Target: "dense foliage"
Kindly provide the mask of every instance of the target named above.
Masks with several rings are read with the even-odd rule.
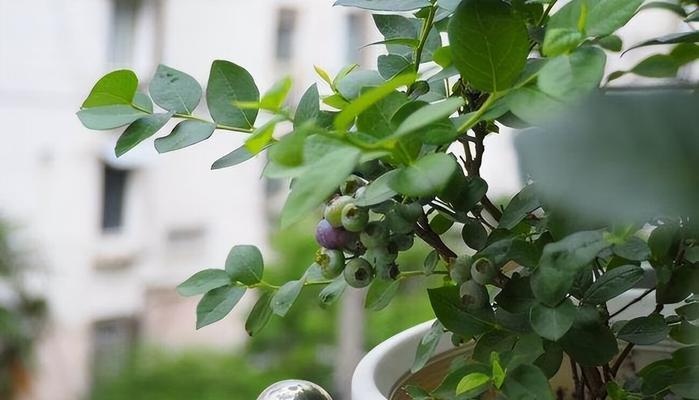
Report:
[[[616,32],[646,8],[664,8],[691,22],[697,18],[696,1],[645,3],[641,0],[573,0],[558,8],[555,0],[340,0],[336,4],[371,9],[388,53],[378,57],[376,71],[349,66],[333,77],[317,66],[325,91],[311,85],[294,108],[285,104],[292,82],[285,77],[261,95],[251,75],[243,67],[221,59],[212,64],[205,99],[213,122],[193,114],[203,94],[199,84],[187,74],[161,65],[149,85],[150,96],[140,92],[133,71],[115,71],[99,80],[77,114],[87,128],[109,130],[128,125],[115,146],[118,157],[157,132],[171,119],[182,119],[169,135],[154,140],[158,152],[173,151],[208,139],[217,129],[249,134],[244,145],[214,162],[212,169],[230,167],[266,152],[265,177],[291,180],[291,190],[281,214],[281,226],[289,226],[325,207],[315,232],[320,251],[304,275],[278,286],[265,280],[262,255],[254,245],[236,245],[231,249],[223,269],[206,269],[193,276],[177,288],[183,296],[203,295],[197,310],[197,328],[221,320],[249,289],[261,294],[245,325],[250,335],[258,334],[274,314],[285,317],[305,287],[322,285],[321,302],[331,303],[350,287],[367,287],[366,308],[382,310],[409,278],[431,277],[428,296],[438,320],[418,349],[413,371],[423,367],[443,334],[450,331],[456,344],[475,341],[476,351],[431,394],[417,387],[409,390],[415,399],[490,398],[553,399],[548,380],[569,356],[576,399],[662,398],[670,394],[692,399],[699,398],[699,339],[698,312],[699,264],[697,197],[696,95],[691,84],[668,99],[615,94],[606,84],[627,74],[670,79],[699,56],[698,32],[672,33],[625,49],[671,44],[669,52],[650,56],[631,69],[604,76],[607,57],[625,48]],[[520,134],[524,167],[531,167],[531,182],[503,208],[497,207],[487,196],[488,184],[479,176],[487,137],[504,127],[536,128]],[[633,347],[651,345],[669,338],[681,346],[671,357],[641,369],[639,384],[626,383],[617,378],[618,369]],[[648,273],[654,284],[631,303],[654,294],[656,308],[624,321],[626,307],[609,311],[607,303],[632,290]],[[395,260],[419,239],[433,248],[418,271]],[[552,117],[569,115],[572,105],[583,122],[574,125],[548,124]],[[637,122],[656,117],[665,136],[664,141]],[[445,243],[444,233],[459,228],[463,239],[458,248]],[[639,162],[639,155],[662,151],[658,165]],[[678,104],[666,113],[652,104]],[[644,113],[635,115],[627,104],[637,104]],[[645,187],[670,189],[659,196]],[[286,121],[294,127],[290,132],[278,132]],[[624,129],[621,119],[640,131]],[[154,112],[153,102],[165,111]]]
[[[46,315],[46,305],[44,299],[34,295],[27,290],[24,281],[29,268],[17,249],[13,247],[9,240],[10,228],[4,221],[0,221],[0,296],[0,352],[0,398],[11,399],[24,393],[30,388],[30,370],[32,366],[32,354],[36,340],[40,333]]]

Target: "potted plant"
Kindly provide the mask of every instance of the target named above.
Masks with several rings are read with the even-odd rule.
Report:
[[[680,179],[660,179],[653,164],[612,158],[627,149],[612,138],[620,115],[635,129],[645,129],[644,117],[692,118],[683,105],[697,105],[691,85],[672,99],[612,93],[605,84],[628,73],[649,77],[675,77],[680,67],[699,57],[698,32],[673,33],[629,48],[671,44],[669,52],[653,55],[629,70],[605,75],[606,60],[624,47],[616,32],[644,8],[661,7],[691,21],[697,18],[696,2],[642,4],[644,0],[573,0],[558,8],[555,0],[340,0],[335,4],[372,10],[387,52],[377,58],[377,72],[349,66],[334,76],[316,66],[322,84],[309,87],[294,108],[285,104],[292,82],[285,77],[262,94],[245,68],[228,61],[213,61],[205,95],[210,118],[193,114],[202,97],[202,87],[189,75],[161,64],[149,85],[149,95],[138,91],[138,78],[129,70],[113,71],[99,80],[77,114],[89,129],[110,130],[126,126],[115,147],[118,157],[158,132],[170,119],[180,120],[171,133],[155,140],[157,152],[174,151],[208,139],[217,129],[247,134],[246,143],[213,163],[212,169],[231,167],[266,152],[265,177],[291,179],[291,189],[280,218],[285,227],[322,208],[316,233],[320,249],[305,275],[286,283],[266,282],[261,252],[252,245],[235,245],[222,268],[201,271],[177,287],[182,296],[203,295],[197,309],[197,329],[222,319],[250,289],[260,295],[245,324],[249,335],[260,331],[273,314],[284,317],[304,287],[321,285],[320,301],[330,304],[346,290],[368,287],[365,306],[376,311],[386,307],[406,279],[428,279],[430,287],[427,294],[438,320],[403,333],[373,353],[361,364],[354,384],[356,400],[383,400],[405,371],[437,368],[433,356],[457,345],[436,387],[406,386],[403,392],[414,399],[554,399],[551,378],[564,369],[571,377],[567,395],[579,399],[699,398],[699,327],[692,322],[699,317],[696,188],[696,141],[691,137],[672,160],[689,166]],[[532,181],[504,207],[498,207],[487,195],[488,184],[480,175],[485,139],[505,126],[542,128],[519,134],[524,167],[530,168]],[[669,340],[678,346],[660,360],[642,368],[635,377],[624,380],[617,373],[632,349]],[[665,192],[652,209],[643,208],[653,191],[616,190],[627,182],[633,188],[638,167],[654,183],[680,189],[680,196]],[[395,258],[419,239],[434,248],[421,265],[398,265]],[[462,237],[457,247],[443,239],[457,228]],[[393,372],[377,383],[378,368],[388,362]],[[645,290],[635,287],[648,274],[652,280]],[[628,317],[624,310],[652,301]],[[632,178],[610,186],[606,177]],[[697,133],[692,120],[683,121],[687,131]],[[666,112],[647,103],[675,106]],[[659,137],[639,134],[641,144]],[[564,125],[545,122],[566,116]],[[586,132],[605,133],[604,137],[586,137]],[[290,123],[290,133],[277,129]],[[631,154],[647,154],[638,146]],[[645,151],[663,150],[651,144]]]

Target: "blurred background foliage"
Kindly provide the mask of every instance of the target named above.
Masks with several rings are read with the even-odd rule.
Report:
[[[9,239],[11,227],[7,223],[0,219],[0,399],[7,399],[11,398],[29,387],[29,370],[31,366],[31,357],[33,346],[40,333],[46,314],[46,304],[44,300],[29,293],[25,287],[24,276],[28,269],[20,253],[12,245]]]
[[[93,387],[91,400],[225,400],[252,400],[267,386],[279,380],[293,378],[311,380],[327,388],[332,388],[335,348],[338,335],[336,325],[338,304],[323,308],[319,306],[318,295],[320,288],[307,287],[286,318],[274,317],[263,331],[249,341],[245,349],[226,352],[196,349],[175,352],[151,347],[148,343],[144,343],[131,355],[127,367],[115,376],[97,379]],[[434,317],[426,297],[424,282],[408,281],[390,305],[382,311],[366,313],[365,349],[369,349],[394,334]],[[271,241],[274,256],[269,258],[267,272],[269,281],[273,283],[285,282],[300,277],[312,262],[318,246],[313,236],[314,220],[309,220],[273,234]],[[402,254],[399,263],[403,270],[421,269],[428,250],[426,246],[417,244],[411,251]],[[407,315],[397,310],[412,310]]]

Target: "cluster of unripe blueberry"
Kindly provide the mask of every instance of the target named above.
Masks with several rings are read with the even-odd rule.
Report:
[[[486,307],[489,303],[489,295],[485,285],[495,283],[498,274],[498,270],[489,258],[479,258],[474,261],[472,257],[467,255],[462,255],[453,260],[450,270],[450,276],[456,283],[460,285],[460,294],[462,301],[468,308],[479,309]]]
[[[323,218],[318,224],[316,230],[316,240],[323,247],[317,252],[315,261],[319,266],[325,279],[333,279],[342,274],[348,285],[357,288],[367,287],[376,277],[384,280],[395,279],[400,273],[396,260],[399,252],[407,250],[412,247],[414,239],[414,225],[423,212],[422,206],[418,203],[402,204],[391,200],[373,207],[359,207],[356,202],[364,188],[360,187],[353,190],[342,190],[343,194],[330,199],[325,208]],[[379,218],[370,220],[370,212]]]

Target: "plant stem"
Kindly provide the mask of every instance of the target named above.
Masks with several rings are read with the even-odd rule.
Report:
[[[632,343],[628,343],[617,358],[612,367],[611,368],[611,373],[614,378],[617,374],[624,360],[629,354],[635,345]]]
[[[427,18],[424,23],[419,41],[418,46],[415,51],[415,71],[419,72],[420,65],[423,51],[426,44],[427,39],[432,28],[436,12],[437,7],[433,4],[429,11]]]
[[[215,124],[216,129],[232,131],[246,133],[252,133],[254,129],[242,128],[234,127],[222,124]],[[174,113],[173,117],[182,119],[200,121],[200,122],[213,123],[213,122],[207,120],[193,115],[188,114]],[[150,111],[136,104],[132,103],[131,106],[136,109],[145,113],[152,114]]]
[[[655,287],[645,291],[645,292],[636,298],[631,301],[626,305],[620,309],[609,316],[609,320],[610,319],[616,316],[624,311],[633,305],[639,302],[649,294],[653,292],[656,288]]]
[[[415,230],[416,234],[426,243],[436,250],[444,259],[449,259],[456,258],[457,255],[441,240],[441,238],[430,229],[428,223],[425,228],[419,224],[415,224]]]
[[[490,94],[488,98],[484,102],[478,110],[473,113],[473,115],[458,128],[457,131],[463,133],[461,134],[466,134],[469,129],[470,129],[478,123],[480,119],[488,110],[493,104],[497,100],[507,93],[506,91],[504,92],[497,92]]]

